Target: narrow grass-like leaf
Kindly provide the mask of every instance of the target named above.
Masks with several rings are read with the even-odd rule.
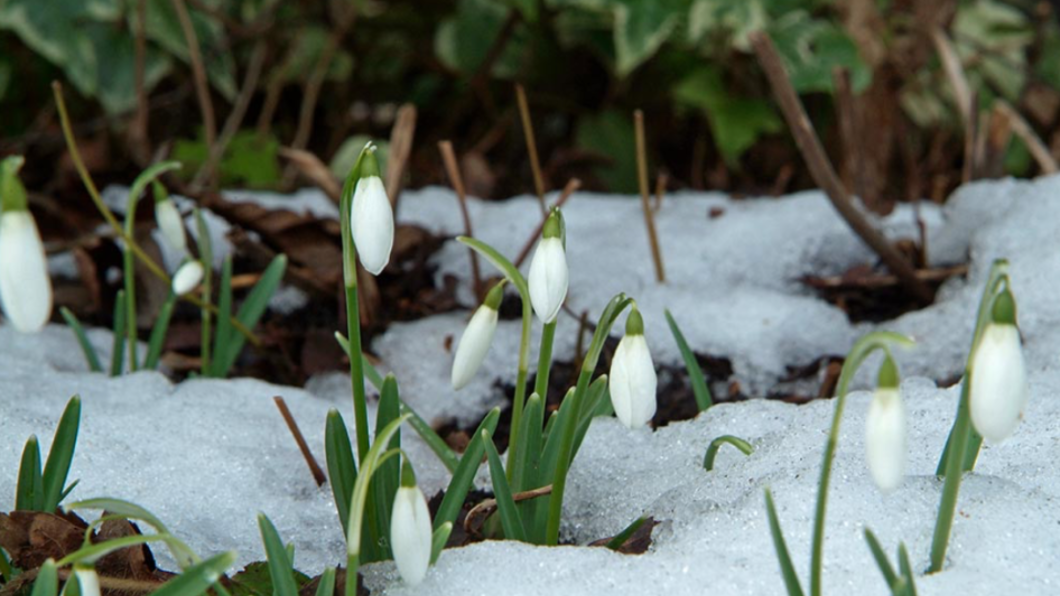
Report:
[[[401,463],[395,458],[379,465],[372,482],[377,532],[377,543],[388,545],[388,540],[378,540],[388,537],[392,504],[400,482]],[[400,402],[397,382],[393,374],[388,374],[384,381],[377,410],[375,436],[379,437],[385,428],[400,416]],[[399,429],[393,436],[385,449],[401,449],[401,434]],[[391,557],[389,546],[382,546],[380,556],[384,559]]]
[[[388,459],[400,453],[400,450],[384,450],[392,438],[399,430],[406,417],[402,416],[394,420],[380,432],[376,434],[375,441],[361,461],[361,467],[352,492],[350,510],[350,522],[347,528],[347,554],[356,556],[361,560],[368,561],[366,554],[362,549],[365,545],[363,540],[364,536],[363,529],[370,483],[378,467]],[[357,569],[349,569],[348,573],[355,573]],[[374,549],[376,545],[367,545]]]
[[[110,368],[110,376],[117,376],[122,373],[124,366],[126,315],[125,302],[126,302],[124,290],[119,290],[116,294],[114,310],[112,334],[113,338],[111,363]]]
[[[437,531],[445,522],[454,523],[468,493],[483,457],[485,448],[481,436],[484,430],[488,431],[491,435],[496,429],[500,414],[500,408],[494,408],[488,413],[474,433],[445,492],[443,499],[434,517],[433,526]]]
[[[528,400],[520,423],[522,427],[518,434],[522,439],[518,457],[513,460],[514,468],[511,475],[512,479],[510,485],[515,492],[520,492],[535,487],[529,486],[535,482],[535,470],[541,454],[541,429],[543,425],[543,408],[542,398],[538,393],[533,393]]]
[[[476,239],[465,236],[458,236],[457,241],[466,245],[480,254],[496,267],[503,272],[505,276],[513,285],[524,299],[529,298],[529,288],[526,280],[518,270],[511,262],[492,247]]]
[[[128,195],[128,201],[131,202],[137,201],[151,183],[161,175],[167,172],[181,168],[182,164],[177,161],[166,161],[157,163],[150,166],[138,175],[131,186]]]
[[[202,295],[200,352],[201,368],[201,375],[210,376],[212,358],[211,349],[211,341],[212,315],[209,307],[212,303],[213,253],[212,240],[209,234],[209,230],[201,210],[197,208],[193,210],[196,226],[199,257],[204,269],[204,275],[201,283]],[[221,316],[228,316],[227,312]]]
[[[269,302],[282,280],[286,270],[287,262],[287,256],[282,254],[275,257],[262,273],[260,277],[242,303],[236,314],[236,318],[246,329],[253,329],[266,311]],[[246,341],[246,337],[239,333],[229,331],[224,352],[215,354],[215,358],[222,358],[222,362],[217,367],[218,377],[225,377],[237,359]],[[221,311],[226,315],[231,311]]]
[[[904,544],[900,542],[898,552],[899,566],[900,572],[906,583],[905,590],[905,596],[917,596],[915,581],[907,550]]]
[[[580,408],[582,414],[578,422],[568,465],[573,462],[587,433],[593,418],[606,412],[606,415],[613,415],[611,405],[606,375],[601,375],[589,386],[584,399],[584,407]]]
[[[558,461],[561,439],[560,433],[555,430],[563,428],[566,419],[573,416],[573,411],[575,406],[573,398],[575,388],[570,388],[560,405],[559,410],[553,413],[546,428],[547,432],[539,464],[538,483],[547,482],[553,478]]]
[[[40,452],[37,438],[34,434],[26,442],[21,458],[16,489],[16,495],[15,510],[24,511],[42,511],[43,497],[44,499]]]
[[[148,349],[144,363],[144,368],[150,370],[156,369],[160,359],[165,339],[177,298],[176,294],[170,292],[166,300],[163,304],[161,308],[154,324],[150,335]]]
[[[336,574],[336,568],[328,566],[324,571],[320,578],[315,596],[333,596],[335,588]]]
[[[62,316],[75,335],[81,349],[91,372],[102,372],[103,369],[96,351],[94,347],[88,339],[82,324],[73,312],[64,306],[59,309]]]
[[[61,417],[52,442],[42,476],[43,500],[41,504],[41,511],[52,512],[58,507],[66,482],[75,449],[79,428],[81,409],[80,396],[74,396],[69,401]]]
[[[690,380],[694,396],[700,411],[704,411],[713,405],[713,400],[701,369],[696,358],[679,327],[668,309],[664,309],[664,314],[672,334],[683,358]]]
[[[294,575],[292,559],[289,555],[275,527],[266,515],[259,513],[258,519],[259,528],[265,548],[269,571],[273,587],[273,595],[278,596],[298,596],[298,589]]]
[[[742,439],[732,435],[724,435],[716,438],[710,443],[704,457],[703,466],[706,471],[712,471],[717,454],[721,446],[725,444],[731,445],[737,449],[745,455],[751,455],[754,450],[753,446],[748,442]]]
[[[40,568],[33,585],[31,596],[56,596],[58,592],[58,575],[55,560],[48,558]]]
[[[198,560],[197,555],[188,546],[178,539],[172,536],[164,523],[150,511],[137,504],[125,500],[110,498],[94,498],[73,503],[62,508],[66,511],[71,511],[84,509],[105,511],[112,515],[117,515],[130,520],[137,520],[145,522],[160,534],[169,535],[166,544],[174,558],[182,569],[187,568]]]
[[[460,459],[444,440],[433,430],[427,422],[405,403],[401,401],[400,408],[400,413],[409,415],[408,423],[432,450],[451,474],[455,473]]]
[[[621,532],[615,536],[605,545],[608,549],[616,551],[620,549],[633,535],[649,518],[642,516],[635,520]]]
[[[349,505],[357,475],[357,469],[348,432],[344,421],[340,413],[333,409],[328,412],[326,422],[325,449],[328,474],[341,525],[344,530],[348,527],[349,519]]]
[[[210,376],[217,378],[222,378],[226,375],[225,360],[230,348],[229,343],[235,339],[231,322],[232,300],[232,258],[229,254],[223,261],[218,291],[218,311],[217,324],[214,336],[213,352],[214,357],[210,370]]]
[[[156,534],[142,535],[138,534],[109,539],[103,542],[87,544],[76,551],[67,555],[56,564],[60,567],[75,564],[81,564],[92,565],[99,560],[108,555],[119,550],[152,542],[165,542],[173,538],[167,534]]]
[[[791,596],[803,596],[803,591],[792,563],[775,508],[770,489],[765,489],[765,498],[770,530],[787,592]]]
[[[521,517],[514,501],[502,462],[489,433],[484,430],[481,435],[486,451],[497,509],[506,539],[525,541],[525,529]]]
[[[453,525],[451,522],[445,522],[432,533],[432,548],[430,562],[432,565],[436,562],[445,546],[451,533]]]
[[[13,578],[16,574],[13,569],[12,565],[5,550],[0,547],[0,578],[1,576],[0,583],[6,582]]]
[[[79,483],[81,479],[77,479],[68,485],[67,485],[60,496],[59,502],[62,503],[76,487]]]
[[[215,584],[224,572],[235,563],[237,555],[234,551],[228,551],[202,561],[190,567],[177,577],[165,583],[157,590],[153,592],[151,596],[198,596],[206,591]]]
[[[893,590],[898,577],[885,552],[882,548],[875,534],[869,529],[865,527],[864,534],[865,538],[872,555],[876,563],[888,586]]]

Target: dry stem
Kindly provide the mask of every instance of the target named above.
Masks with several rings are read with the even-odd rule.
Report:
[[[442,140],[438,144],[446,170],[457,196],[464,225],[464,236],[473,237],[471,220],[468,210],[465,188],[451,141]],[[473,282],[473,289],[477,298],[483,297],[481,278],[477,254],[474,250],[469,248]]]
[[[649,241],[657,282],[665,284],[665,271],[655,226],[654,217],[649,202],[647,163],[643,117],[643,112],[639,109],[634,112],[634,117],[636,144],[637,170],[644,218],[648,233]]]
[[[525,91],[522,84],[515,84],[518,107],[531,165],[535,188],[543,216],[547,214],[544,197],[545,189],[530,115]]]
[[[547,219],[547,210],[546,213],[525,244],[513,264],[517,269],[521,266],[540,237],[543,229],[544,224]],[[556,202],[553,204],[552,208],[561,208],[573,194],[581,185],[580,179],[573,178],[568,181]]]
[[[314,457],[299,428],[284,400],[282,396],[274,396],[274,401],[299,448],[300,451],[309,467],[314,479],[318,486],[322,486],[327,481],[327,477]]]

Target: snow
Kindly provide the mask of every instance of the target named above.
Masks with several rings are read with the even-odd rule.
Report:
[[[904,378],[902,389],[910,415],[908,476],[894,493],[880,494],[864,466],[863,428],[869,393],[851,393],[833,472],[826,531],[824,589],[830,593],[888,594],[863,539],[863,528],[872,528],[892,557],[899,541],[907,543],[915,571],[926,569],[941,486],[933,472],[954,414],[958,390],[936,388],[935,380],[954,377],[963,366],[981,286],[993,258],[1008,256],[1025,344],[1031,396],[1024,420],[1012,438],[984,448],[976,472],[964,479],[945,572],[917,578],[920,595],[1007,591],[1036,595],[1055,594],[1060,580],[1060,469],[1060,401],[1060,324],[1054,289],[1060,270],[1060,177],[978,183],[963,188],[942,208],[924,205],[931,259],[945,265],[971,257],[969,275],[946,283],[935,305],[882,325],[856,324],[798,284],[802,274],[833,274],[874,259],[817,192],[771,200],[735,201],[718,194],[668,195],[657,217],[669,283],[655,284],[638,201],[587,194],[574,195],[566,209],[572,309],[596,315],[612,294],[624,290],[638,300],[657,362],[680,362],[661,313],[669,306],[696,351],[730,358],[746,391],[759,395],[793,366],[843,352],[864,332],[884,328],[913,334],[919,347],[897,354]],[[633,433],[612,418],[596,420],[570,473],[563,536],[579,544],[614,534],[642,513],[660,520],[650,552],[635,557],[581,547],[544,548],[509,542],[491,542],[446,551],[419,587],[404,586],[389,562],[365,567],[368,587],[378,594],[638,594],[778,594],[783,588],[765,517],[763,490],[771,487],[793,560],[805,582],[820,461],[835,402],[816,401],[802,407],[756,398],[715,407],[696,419]],[[342,561],[342,537],[328,487],[316,488],[270,397],[284,395],[318,459],[323,457],[323,423],[328,409],[337,406],[352,425],[348,378],[343,375],[318,376],[304,390],[249,380],[194,380],[175,385],[153,372],[112,379],[87,373],[70,330],[55,324],[36,336],[20,336],[4,325],[0,331],[0,469],[15,471],[24,439],[35,432],[46,448],[64,403],[75,392],[84,396],[82,433],[71,476],[81,479],[72,499],[107,495],[133,500],[152,510],[202,554],[237,548],[240,565],[264,557],[253,514],[265,511],[297,549],[296,565],[310,574]],[[519,322],[502,321],[483,369],[470,386],[455,394],[447,384],[452,355],[444,346],[461,333],[470,311],[394,325],[371,348],[398,377],[403,397],[428,420],[454,417],[471,422],[502,399],[494,381],[512,382],[517,360]],[[523,196],[504,203],[470,202],[477,237],[514,256],[538,220],[536,200]],[[447,190],[429,189],[404,194],[398,220],[452,236],[462,229],[454,198]],[[446,473],[420,441],[406,439],[418,476],[428,492],[445,484]],[[723,446],[712,473],[700,467],[706,445],[721,434],[736,434],[756,446],[750,457]],[[467,248],[449,241],[437,257],[438,275],[469,276]],[[879,223],[892,238],[915,235],[911,209],[901,208]],[[566,360],[574,351],[576,323],[563,316],[557,335],[555,357]],[[14,473],[0,476],[0,510],[14,492]],[[105,330],[90,331],[103,356],[111,342]],[[320,203],[309,192],[291,207]],[[462,302],[474,306],[463,283]]]

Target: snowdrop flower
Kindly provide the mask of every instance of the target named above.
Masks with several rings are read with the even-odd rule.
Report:
[[[451,382],[454,390],[462,389],[470,382],[481,365],[490,347],[497,325],[499,313],[498,312],[503,296],[504,280],[494,286],[487,295],[481,306],[474,313],[458,343],[452,369]]]
[[[609,382],[610,396],[615,413],[621,422],[631,429],[644,426],[651,420],[656,410],[656,398],[657,378],[653,363],[643,332],[643,320],[635,305],[627,318],[625,335],[618,345],[611,364]]]
[[[74,569],[80,591],[81,596],[101,596],[99,577],[96,571],[91,567],[84,567],[76,566]]]
[[[43,244],[35,221],[28,209],[26,193],[16,174],[25,160],[20,156],[12,156],[0,163],[0,307],[6,317],[18,331],[25,333],[37,332],[45,326],[50,318],[52,307],[52,291]]]
[[[201,263],[195,260],[189,260],[182,264],[172,278],[172,290],[177,296],[189,293],[199,285],[204,276],[204,269]]]
[[[542,237],[537,246],[530,265],[528,282],[531,303],[537,316],[544,323],[551,323],[556,317],[566,297],[569,278],[565,250],[562,215],[558,209],[553,209],[542,229]]]
[[[354,190],[351,208],[351,232],[356,249],[363,267],[373,275],[378,275],[385,267],[389,261],[394,238],[394,221],[392,208],[382,182],[375,154],[375,145],[370,145],[365,148],[360,164],[360,175]]]
[[[904,476],[907,448],[907,417],[905,407],[899,389],[899,381],[898,370],[891,356],[887,355],[880,369],[878,382],[866,418],[866,454],[868,466],[874,481],[882,491],[888,492],[896,489]]]
[[[1016,321],[1016,305],[1011,293],[1007,289],[995,298],[992,310],[992,320],[986,325],[976,349],[970,371],[970,386],[969,401],[972,423],[979,434],[992,442],[1000,442],[1012,434],[1019,422],[1028,399],[1028,389],[1026,369],[1022,353],[1020,336]]]
[[[406,460],[403,465],[401,486],[395,494],[392,511],[390,529],[391,546],[397,570],[405,582],[411,585],[418,585],[424,578],[431,559],[433,542],[432,523],[424,494],[417,486],[415,476],[411,466]]]
[[[158,228],[167,244],[175,251],[182,255],[187,252],[187,245],[183,220],[174,202],[166,193],[161,184],[154,182],[155,206],[155,218]]]

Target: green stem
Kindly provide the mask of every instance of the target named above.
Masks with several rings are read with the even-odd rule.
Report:
[[[359,567],[359,555],[349,554],[347,561],[347,566],[344,592],[345,596],[357,596],[358,571]]]
[[[850,384],[858,368],[870,354],[878,350],[889,351],[888,343],[908,346],[913,344],[912,340],[899,334],[888,332],[874,332],[864,336],[855,343],[843,366],[837,386],[836,404],[831,427],[824,454],[816,505],[811,559],[810,580],[810,596],[820,596],[823,561],[823,548],[827,499],[831,473],[839,436],[840,425]]]
[[[513,481],[513,475],[515,467],[514,462],[518,461],[522,447],[519,441],[519,431],[524,407],[528,370],[530,335],[530,331],[532,320],[532,309],[529,300],[524,298],[523,301],[519,359],[515,391],[513,398],[513,405],[508,454],[506,468],[506,475],[509,482]]]
[[[138,342],[135,291],[134,254],[130,248],[126,247],[123,254],[124,287],[126,295],[125,305],[126,309],[126,326],[129,361],[129,371],[134,372],[138,370],[137,340]],[[127,237],[132,237],[135,214],[136,200],[131,195],[127,207],[125,224],[125,233]]]
[[[750,455],[754,450],[752,445],[746,441],[733,435],[724,435],[716,438],[710,443],[704,457],[703,464],[706,471],[712,471],[717,454],[721,446],[725,444],[730,444],[745,455]]]
[[[957,419],[951,433],[952,438],[950,457],[945,458],[946,467],[944,483],[940,505],[932,542],[930,573],[939,572],[942,568],[954,519],[962,475],[963,458],[952,455],[963,453],[967,450],[971,426],[968,405],[969,384],[966,380],[962,387]]]
[[[343,268],[345,288],[347,324],[347,335],[349,343],[350,371],[355,419],[358,454],[358,462],[363,461],[370,447],[363,365],[360,356],[362,352],[357,271],[357,251],[352,239],[350,215],[353,183],[352,174],[343,191],[340,218],[343,254]]]
[[[539,350],[539,359],[536,376],[534,392],[541,396],[544,403],[547,403],[547,394],[551,363],[554,338],[557,320],[544,324]]]

